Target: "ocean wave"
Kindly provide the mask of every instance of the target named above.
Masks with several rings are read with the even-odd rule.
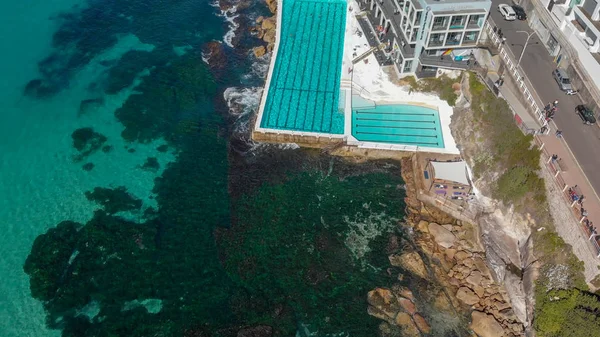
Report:
[[[229,109],[229,114],[235,118],[237,122],[243,122],[249,118],[253,113],[257,111],[259,106],[263,88],[259,87],[250,87],[246,88],[236,87],[230,87],[225,90],[223,95]]]
[[[233,40],[235,38],[237,29],[240,27],[240,24],[235,21],[240,16],[236,14],[237,10],[237,5],[232,6],[226,10],[221,10],[220,6],[218,1],[214,1],[209,5],[220,9],[220,14],[217,14],[217,16],[222,17],[228,22],[229,29],[223,37],[223,42],[230,47],[234,49]]]
[[[270,64],[271,53],[268,53],[260,57],[256,57],[251,51],[251,57],[254,57],[255,60],[252,65],[251,69],[251,73],[262,79],[266,79]]]
[[[212,57],[211,53],[201,52],[201,58],[204,63],[208,65],[210,64],[209,62],[211,55]]]

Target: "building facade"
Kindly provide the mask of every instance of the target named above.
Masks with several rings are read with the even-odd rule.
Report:
[[[359,0],[362,12],[359,16],[359,22],[371,45],[380,49],[376,54],[377,61],[383,66],[393,65],[399,75],[437,72],[437,68],[466,69],[471,65],[470,58],[471,52],[477,45],[491,6],[491,0]]]

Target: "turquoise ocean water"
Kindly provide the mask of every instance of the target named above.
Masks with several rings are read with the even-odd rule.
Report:
[[[88,86],[107,69],[102,64],[105,60],[116,59],[129,50],[151,50],[154,46],[142,43],[133,35],[122,35],[115,46],[102,52],[75,73],[69,87],[52,97],[40,100],[23,96],[23,89],[30,80],[39,76],[38,63],[52,52],[51,41],[61,21],[51,19],[62,13],[74,11],[74,6],[86,7],[86,2],[79,0],[39,1],[21,1],[1,1],[0,31],[5,47],[0,57],[0,69],[3,79],[0,83],[0,98],[3,107],[0,117],[0,217],[0,269],[2,277],[0,284],[0,335],[4,337],[31,336],[56,336],[60,333],[45,328],[42,304],[30,296],[28,277],[22,268],[34,239],[49,228],[66,219],[85,222],[91,218],[96,205],[86,199],[84,192],[99,186],[126,186],[131,193],[144,200],[145,205],[156,204],[150,198],[154,178],[162,173],[137,170],[149,156],[156,156],[162,167],[174,157],[171,153],[160,153],[155,149],[164,141],[157,141],[147,144],[136,143],[130,146],[136,150],[131,154],[120,135],[123,127],[114,116],[114,110],[122,104],[131,92],[130,88],[113,95],[104,95],[104,105],[77,116],[81,100],[95,98]],[[72,157],[75,152],[72,145],[71,133],[77,128],[91,126],[108,138],[107,144],[114,146],[109,156],[100,151],[90,156],[88,161],[74,163]],[[82,163],[94,162],[95,168],[89,172],[82,170]]]
[[[372,337],[380,321],[366,314],[366,294],[370,289],[397,281],[400,270],[389,267],[388,254],[399,252],[402,234],[397,225],[404,215],[404,189],[397,162],[352,163],[292,146],[259,145],[248,140],[249,121],[255,113],[268,59],[255,60],[250,49],[258,40],[249,36],[248,22],[268,13],[263,1],[222,1],[218,4],[195,0],[66,0],[47,2],[26,0],[18,2],[1,1],[0,28],[6,47],[0,57],[2,111],[0,115],[0,320],[0,337],[89,336],[236,336],[246,329],[265,336],[271,329],[283,337],[309,331]],[[89,146],[89,154],[83,156],[75,147]],[[413,281],[405,276],[404,286]],[[227,31],[238,26],[236,34]]]

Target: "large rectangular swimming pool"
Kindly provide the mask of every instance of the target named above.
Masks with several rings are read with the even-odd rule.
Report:
[[[278,27],[281,31],[276,58],[261,122],[262,128],[338,134],[344,134],[344,114],[339,109],[340,84],[347,5],[346,0],[283,0],[282,5],[282,21]]]
[[[444,148],[444,142],[440,122],[439,114],[437,110],[421,106],[413,105],[376,105],[371,107],[355,108],[352,112],[352,134],[358,141],[364,141],[415,146],[437,148]]]

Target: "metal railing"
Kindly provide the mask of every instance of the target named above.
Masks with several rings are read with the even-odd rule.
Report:
[[[577,221],[576,227],[578,227],[589,240],[596,254],[596,257],[600,257],[600,246],[595,235],[594,236],[583,222],[588,218],[582,214],[581,209],[578,209],[578,203],[574,202],[568,190],[569,186],[565,182],[561,172],[563,171],[560,164],[554,162],[551,155],[544,146],[542,139],[538,136],[535,136],[534,139],[536,144],[542,153],[542,156],[545,160],[544,168],[554,177],[553,181],[560,191],[563,198],[570,206],[571,211],[574,217]]]
[[[544,104],[531,83],[520,66],[516,64],[516,58],[510,49],[504,46],[504,40],[497,35],[494,28],[496,25],[492,19],[488,17],[488,19],[485,24],[484,28],[492,44],[496,46],[499,50],[499,54],[504,62],[509,73],[514,78],[521,93],[527,104],[527,108],[530,108],[539,121],[543,121],[545,118],[543,111]]]
[[[545,117],[541,108],[543,104],[530,81],[526,78],[522,69],[516,65],[514,60],[516,59],[510,50],[504,46],[503,41],[494,31],[495,24],[491,18],[489,18],[485,25],[485,30],[492,41],[499,49],[499,55],[505,63],[510,74],[517,82],[520,91],[523,95],[530,108],[533,109],[535,115],[542,121]],[[569,186],[565,182],[562,176],[560,166],[555,165],[551,160],[545,163],[544,168],[550,172],[554,178],[553,181],[561,191],[562,196],[570,206],[573,215],[578,222],[576,226],[588,237],[595,252],[597,257],[600,257],[600,245],[594,236],[583,223],[587,216],[584,217],[580,210],[573,206],[577,204],[572,202],[571,197],[568,191]],[[544,147],[544,143],[539,135],[534,135],[534,139],[536,144],[542,152],[543,158],[548,159],[552,157]],[[487,81],[483,81],[487,86]],[[526,132],[521,128],[522,131]]]

